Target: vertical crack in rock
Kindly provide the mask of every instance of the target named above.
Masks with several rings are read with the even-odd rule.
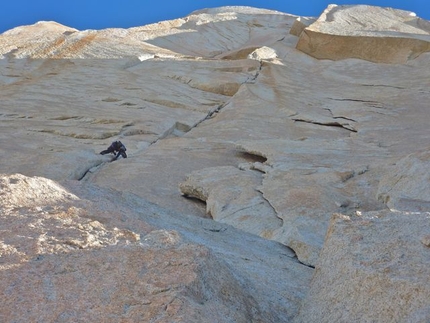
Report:
[[[218,113],[221,112],[222,109],[228,105],[231,99],[231,97],[228,101],[222,104],[208,112],[208,114],[193,126],[189,128],[186,132],[188,132],[197,127],[203,122],[212,118]],[[256,72],[255,75],[242,82],[241,85],[253,83],[256,81],[262,69],[262,61],[260,61],[259,67]],[[159,139],[163,139],[165,137],[157,139],[154,143],[156,143]],[[234,96],[235,95],[231,96],[234,97]]]
[[[281,220],[282,223],[280,227],[282,227],[284,224],[284,219],[281,217],[279,215],[277,211],[270,201],[270,200],[265,197],[264,194],[264,193],[261,189],[257,188],[256,191],[260,193],[262,199],[265,200],[270,207],[273,211],[277,218]],[[262,186],[263,182],[263,180],[261,184]],[[257,169],[256,171],[258,171]]]
[[[240,85],[247,84],[251,84],[255,82],[259,76],[263,66],[263,61],[261,60],[259,60],[259,67],[254,75],[255,76],[253,76],[249,78]]]
[[[212,110],[201,120],[192,127],[192,128],[196,128],[197,127],[203,122],[207,120],[212,118],[213,117],[223,109],[229,102],[228,101],[220,105],[216,108]]]
[[[107,162],[101,161],[93,165],[92,165],[85,170],[81,173],[82,175],[76,179],[79,181],[85,181],[88,174],[89,173],[95,173],[95,172],[100,170],[100,168]]]

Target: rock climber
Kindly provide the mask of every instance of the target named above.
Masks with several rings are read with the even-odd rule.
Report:
[[[99,154],[104,155],[110,153],[116,154],[116,156],[111,160],[113,161],[117,160],[121,155],[123,158],[127,158],[126,149],[126,148],[122,142],[120,141],[115,141],[105,150],[104,150]]]

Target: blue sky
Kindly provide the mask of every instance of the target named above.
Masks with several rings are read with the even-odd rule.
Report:
[[[183,17],[196,10],[230,5],[239,5],[270,9],[302,16],[318,16],[330,3],[343,4],[367,4],[407,10],[415,12],[419,17],[430,20],[430,0],[361,0],[356,1],[346,0],[258,0],[204,0],[200,1],[196,0],[108,0],[74,0],[70,1],[58,0],[6,0],[1,4],[0,17],[0,33],[12,28],[23,25],[29,25],[41,20],[52,20],[67,26],[81,30],[90,29],[100,29],[113,27],[118,28],[125,28],[143,25],[160,21]]]

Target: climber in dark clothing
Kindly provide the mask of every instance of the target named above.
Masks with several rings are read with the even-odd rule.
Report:
[[[99,153],[103,155],[110,153],[116,154],[116,156],[111,160],[113,161],[117,160],[118,157],[121,156],[124,158],[127,158],[126,149],[126,148],[122,143],[121,141],[115,141],[105,150]]]

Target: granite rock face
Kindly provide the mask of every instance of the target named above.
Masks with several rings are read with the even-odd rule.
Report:
[[[128,321],[133,322],[151,321],[162,322],[213,322],[215,317],[217,322],[288,321],[294,318],[313,270],[300,264],[289,249],[279,244],[241,233],[233,228],[215,224],[210,220],[172,214],[134,195],[126,195],[75,181],[59,184],[46,178],[15,175],[1,175],[2,200],[0,214],[2,234],[0,248],[0,291],[3,301],[0,318],[4,322],[58,321],[65,322],[91,321],[96,317],[106,322]]]
[[[330,5],[314,23],[304,29],[297,44],[298,49],[316,58],[336,60],[350,58],[358,58],[380,63],[402,63],[415,58],[424,53],[430,51],[430,23],[418,17],[413,13],[400,10],[362,5],[344,6]]]
[[[428,300],[430,296],[430,286],[428,282],[430,271],[430,252],[428,243],[430,228],[430,212],[419,213],[382,211],[365,213],[359,216],[333,215],[317,268],[314,274],[307,299],[296,322],[428,322],[430,318],[430,308]]]
[[[81,31],[52,22],[17,27],[0,35],[0,151],[1,155],[0,230],[2,296],[10,302],[1,307],[1,321],[31,321],[41,316],[45,321],[85,321],[95,312],[107,322],[152,320],[158,322],[289,322],[297,316],[300,306],[313,317],[320,308],[323,322],[332,316],[325,309],[342,297],[341,288],[348,281],[350,272],[338,272],[339,289],[323,303],[321,294],[331,287],[321,278],[337,249],[325,233],[337,226],[329,221],[335,213],[353,219],[361,214],[392,214],[397,224],[414,214],[414,226],[427,230],[430,185],[428,174],[430,53],[426,52],[429,22],[402,11],[364,6],[330,7],[318,18],[298,17],[274,11],[244,7],[225,7],[196,11],[186,17],[135,28]],[[325,23],[331,25],[329,32],[342,29],[342,36],[331,35],[332,46],[342,44],[343,53],[322,48],[323,58],[301,49],[310,34],[315,44],[324,44]],[[357,290],[359,314],[338,309],[338,315],[349,322],[358,317],[373,319],[363,305],[370,290]],[[128,158],[111,162],[112,156],[98,154],[117,139],[126,144]],[[426,317],[426,309],[417,305],[409,312],[402,296],[396,299],[398,310],[393,317]],[[376,257],[386,252],[383,241],[370,234],[368,241],[356,250],[361,254],[368,246]],[[420,266],[415,256],[397,268],[404,273]],[[430,233],[420,232],[420,245],[428,249]],[[387,271],[378,272],[380,282],[393,282]],[[374,225],[379,228],[392,228],[394,222],[382,220]],[[365,221],[356,221],[357,230],[366,230]],[[33,304],[34,310],[27,313],[21,304]],[[377,261],[371,261],[367,268],[377,271]],[[387,44],[396,49],[397,56],[386,51]],[[371,14],[383,17],[378,25]],[[361,26],[363,35],[357,35],[356,23]]]
[[[378,198],[384,201],[390,209],[417,212],[430,212],[430,175],[428,171],[430,164],[430,152],[426,150],[416,152],[405,157],[398,161],[392,168],[391,172],[385,175],[381,180],[378,190]]]

